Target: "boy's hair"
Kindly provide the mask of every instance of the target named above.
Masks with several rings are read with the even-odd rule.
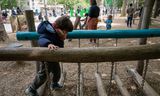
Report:
[[[96,0],[90,0],[91,5],[97,5],[97,4]]]
[[[71,32],[73,29],[73,25],[71,21],[68,16],[62,16],[58,18],[58,20],[57,18],[55,22],[58,27],[62,30],[67,30],[65,31]]]
[[[112,19],[112,15],[109,15],[108,18],[109,19],[111,20]]]
[[[133,4],[132,3],[128,6],[132,7]]]
[[[87,14],[86,12],[84,16],[88,16],[88,12]]]

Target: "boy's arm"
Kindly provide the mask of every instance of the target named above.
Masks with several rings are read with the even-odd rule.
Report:
[[[65,40],[67,36],[67,34],[60,29],[56,29],[56,31],[59,36],[61,40]]]
[[[46,38],[40,38],[38,41],[39,46],[42,47],[48,47],[49,44],[51,44],[51,41]]]
[[[48,47],[48,49],[53,50],[55,50],[59,48],[59,47],[51,43],[51,41],[45,38],[42,38],[38,40],[38,43],[40,47]]]

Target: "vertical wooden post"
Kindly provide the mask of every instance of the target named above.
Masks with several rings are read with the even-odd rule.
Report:
[[[142,21],[140,29],[148,29],[149,28],[150,20],[152,19],[150,19],[152,11],[152,10],[155,0],[145,0],[145,4],[143,8],[143,14]],[[137,71],[141,76],[143,74],[144,62],[144,60],[139,60],[137,66],[136,71],[137,69]],[[147,42],[147,38],[141,38],[139,42],[140,45],[145,45]]]
[[[36,32],[35,24],[34,19],[34,15],[33,10],[25,10],[25,16],[27,21],[28,31],[31,32]],[[37,47],[38,45],[37,41],[36,40],[32,40],[31,43],[32,47]],[[39,66],[40,62],[37,62],[36,65],[36,72],[40,71],[39,70]]]
[[[36,32],[36,29],[34,19],[34,15],[33,10],[25,10],[25,15],[27,23],[29,33],[30,32]],[[39,96],[44,96],[42,95],[46,96],[44,95],[46,90],[45,90],[47,83],[47,82],[43,84],[38,90]],[[37,40],[32,40],[31,43],[32,48],[33,47],[37,47],[38,45]],[[36,64],[36,72],[38,72],[40,68],[40,62],[37,61]]]
[[[3,42],[8,40],[9,38],[5,30],[5,26],[4,28],[2,17],[1,8],[0,9],[0,42]]]

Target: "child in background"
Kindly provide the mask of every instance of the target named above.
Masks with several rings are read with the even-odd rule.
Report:
[[[88,13],[85,13],[84,17],[85,15],[85,18],[80,20],[80,21],[84,21],[83,25],[82,26],[81,25],[82,29],[87,29],[87,25]]]
[[[112,26],[111,27],[112,21],[112,15],[109,15],[107,19],[104,21],[106,24],[106,30],[110,30]]]

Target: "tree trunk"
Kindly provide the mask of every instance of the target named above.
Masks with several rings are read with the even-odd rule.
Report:
[[[127,0],[123,0],[122,11],[121,12],[121,16],[125,16],[126,14],[126,10]]]
[[[141,29],[148,29],[149,27],[150,22],[151,18],[150,19],[152,12],[152,10],[154,3],[155,0],[145,0],[145,4],[143,8],[142,22],[140,28]],[[138,64],[136,69],[139,74],[142,75],[143,74],[144,62],[145,61],[141,60],[137,62],[139,63]],[[139,42],[140,45],[145,45],[147,42],[147,38],[141,38]]]
[[[9,38],[5,30],[5,28],[3,24],[2,16],[1,9],[0,10],[0,42],[4,42],[8,40]]]
[[[160,3],[160,1],[159,0],[155,0],[154,7],[153,19],[154,17],[155,19],[158,14],[158,6]]]
[[[102,4],[102,0],[96,0],[97,4],[97,6],[103,5]]]

